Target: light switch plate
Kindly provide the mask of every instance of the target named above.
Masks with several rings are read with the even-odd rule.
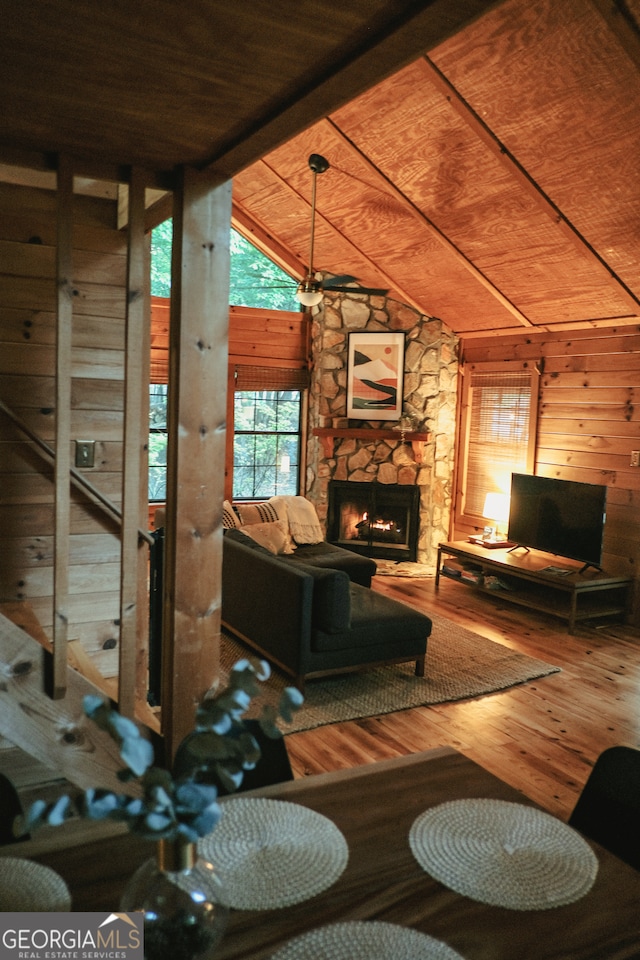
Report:
[[[75,466],[82,468],[90,468],[94,466],[95,458],[95,441],[85,441],[75,440]]]

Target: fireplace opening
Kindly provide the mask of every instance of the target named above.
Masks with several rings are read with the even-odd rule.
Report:
[[[345,481],[330,481],[329,486],[329,507],[327,525],[327,541],[373,558],[416,561],[419,529],[419,488],[415,486]]]

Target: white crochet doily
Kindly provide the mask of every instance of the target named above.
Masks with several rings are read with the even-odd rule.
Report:
[[[415,930],[388,923],[373,921],[339,923],[314,929],[290,941],[272,956],[271,960],[463,960],[460,954],[442,942]]]
[[[597,877],[598,860],[585,840],[571,827],[547,813],[526,805],[490,799],[468,799],[447,802],[427,810],[414,821],[409,834],[410,847],[417,861],[426,872],[454,891],[482,903],[519,910],[540,910],[572,903],[588,893]]]
[[[236,797],[224,802],[222,819],[215,829],[199,843],[201,853],[213,863],[223,884],[228,905],[237,909],[255,910],[279,908],[307,900],[331,886],[342,874],[348,862],[348,845],[342,833],[328,818],[304,806],[281,800]]]
[[[71,898],[69,890],[63,878],[53,870],[36,862],[21,858],[3,857],[0,861],[0,912],[65,912],[71,910]]]

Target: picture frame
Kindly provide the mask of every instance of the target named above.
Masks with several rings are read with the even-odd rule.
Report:
[[[347,417],[351,419],[377,420],[381,421],[401,419],[403,407],[405,332],[376,332],[361,331],[348,333],[347,373]]]

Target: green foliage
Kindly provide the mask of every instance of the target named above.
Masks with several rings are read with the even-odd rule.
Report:
[[[298,283],[232,228],[230,239],[230,304],[279,310],[295,310],[299,306],[294,294]],[[151,248],[151,294],[160,297],[169,297],[171,290],[171,272],[172,220],[166,220],[152,231]]]
[[[261,755],[259,745],[243,724],[243,717],[260,690],[259,684],[269,679],[270,671],[268,663],[240,660],[231,669],[228,687],[201,702],[197,710],[195,730],[184,742],[189,741],[189,751],[181,754],[192,759],[172,772],[152,765],[154,758],[153,749],[134,722],[122,716],[100,697],[88,696],[84,697],[84,710],[88,717],[117,743],[125,768],[117,774],[122,781],[139,780],[141,794],[134,797],[104,789],[89,789],[73,800],[66,794],[50,804],[40,800],[32,805],[25,819],[25,831],[32,830],[43,824],[59,826],[75,814],[94,820],[110,819],[127,822],[130,830],[143,838],[194,841],[210,832],[221,818],[217,788],[200,780],[202,772],[213,770],[229,791],[239,788],[245,771],[254,767]],[[302,694],[294,688],[285,688],[278,709],[268,706],[263,707],[260,724],[266,735],[276,738],[282,734],[276,724],[279,717],[290,723],[292,714],[303,702]]]
[[[300,308],[295,296],[297,283],[236,231],[232,229],[230,245],[231,260],[230,281],[230,304],[280,310],[294,310]]]
[[[171,219],[162,223],[152,231],[151,240],[151,295],[169,298],[171,290],[171,256],[173,232],[173,223]]]

